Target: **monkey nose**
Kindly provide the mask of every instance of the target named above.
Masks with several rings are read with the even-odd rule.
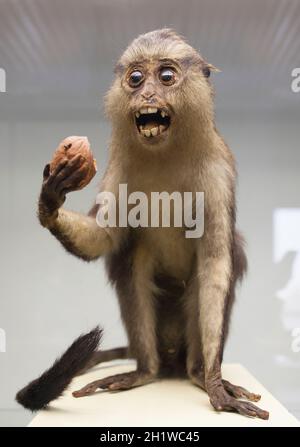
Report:
[[[155,92],[145,92],[141,94],[142,98],[148,100],[153,99],[153,98],[155,94]]]

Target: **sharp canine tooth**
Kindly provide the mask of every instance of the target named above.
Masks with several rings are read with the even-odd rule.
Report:
[[[157,136],[159,130],[158,127],[154,127],[156,128],[152,128],[151,131],[152,136]]]
[[[147,130],[143,130],[145,131],[143,132],[146,137],[150,137],[151,135],[151,131],[149,129],[145,129]]]
[[[165,111],[161,111],[161,116],[164,118],[166,116],[166,112]]]
[[[154,108],[148,107],[148,113],[157,113],[157,108]]]
[[[138,119],[140,115],[140,114],[141,113],[137,112],[135,114]]]

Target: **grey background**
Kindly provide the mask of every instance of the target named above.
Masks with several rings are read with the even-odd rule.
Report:
[[[279,207],[299,207],[300,165],[299,136],[299,95],[291,91],[291,70],[300,66],[300,2],[296,0],[152,1],[138,0],[63,0],[0,0],[0,66],[7,71],[7,93],[0,93],[0,110],[1,278],[0,325],[7,333],[7,353],[0,353],[0,425],[25,425],[32,416],[18,407],[14,400],[15,391],[44,370],[75,337],[99,323],[105,328],[104,348],[126,344],[115,296],[107,283],[102,263],[86,264],[65,253],[56,240],[39,226],[35,213],[43,168],[61,139],[69,135],[88,135],[100,169],[98,175],[85,190],[71,194],[65,206],[85,213],[93,201],[98,183],[105,168],[110,128],[103,115],[102,98],[110,83],[114,64],[131,39],[140,33],[169,25],[186,36],[191,44],[201,51],[207,60],[223,70],[213,76],[216,92],[217,125],[236,156],[239,174],[238,199],[238,222],[248,241],[249,273],[239,293],[232,321],[232,329],[225,356],[226,362],[241,362],[294,414],[300,416],[300,353],[291,352],[291,334],[284,330],[282,322],[282,304],[274,294],[288,281],[294,254],[290,252],[278,266],[273,263],[272,231],[272,212]]]

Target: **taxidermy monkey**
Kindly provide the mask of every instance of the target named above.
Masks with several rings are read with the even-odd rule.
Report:
[[[233,156],[216,129],[214,119],[213,94],[209,76],[214,67],[209,64],[173,30],[162,29],[139,36],[125,51],[115,69],[116,77],[106,97],[106,110],[112,124],[109,164],[100,190],[113,192],[118,198],[118,185],[126,182],[129,191],[142,191],[149,196],[152,191],[166,192],[203,191],[205,195],[205,231],[201,238],[187,239],[182,228],[120,228],[103,228],[98,225],[96,219],[99,205],[95,204],[86,217],[62,208],[67,193],[73,191],[82,179],[80,155],[69,161],[63,160],[53,173],[46,165],[38,210],[39,221],[60,241],[67,251],[86,261],[92,261],[104,255],[109,277],[117,292],[122,318],[128,335],[129,347],[108,351],[97,351],[102,331],[98,328],[79,338],[51,368],[17,394],[17,401],[34,411],[45,406],[62,392],[76,374],[102,361],[118,358],[132,357],[137,361],[136,371],[112,376],[96,381],[73,393],[75,397],[87,396],[100,389],[125,390],[152,382],[159,377],[175,374],[186,375],[197,386],[206,391],[215,410],[237,412],[243,415],[268,419],[269,414],[249,401],[258,401],[261,397],[222,378],[221,363],[237,281],[242,279],[247,263],[243,248],[243,241],[235,227],[235,188],[236,174]]]

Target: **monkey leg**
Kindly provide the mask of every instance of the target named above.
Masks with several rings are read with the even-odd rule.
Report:
[[[133,266],[129,265],[128,269],[124,266],[122,273],[125,276],[119,276],[116,282],[116,286],[121,312],[122,319],[125,325],[129,343],[129,356],[137,360],[137,370],[132,372],[125,373],[112,376],[92,382],[73,394],[76,397],[86,396],[95,393],[97,389],[120,390],[125,390],[146,384],[154,380],[157,376],[159,369],[159,358],[157,348],[156,331],[155,304],[152,279],[153,275],[152,260],[149,256],[147,251],[141,247],[136,250],[133,262]],[[116,262],[121,262],[125,263],[124,258],[120,260],[117,258]],[[114,268],[113,264],[110,268]]]
[[[118,374],[94,381],[88,384],[81,389],[72,393],[74,397],[81,397],[90,395],[95,393],[99,389],[115,391],[120,390],[126,390],[143,385],[147,384],[153,381],[154,379],[153,375],[148,373],[143,373],[139,371],[134,371],[126,373]]]

